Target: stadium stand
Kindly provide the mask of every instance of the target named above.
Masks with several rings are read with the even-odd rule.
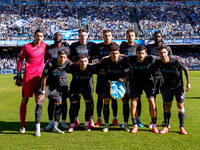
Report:
[[[44,30],[45,35],[45,39],[51,39],[53,34],[57,29],[62,30],[68,30],[77,29],[83,26],[88,28],[90,32],[90,39],[102,39],[102,29],[110,29],[113,31],[114,39],[125,39],[125,31],[127,28],[131,28],[135,27],[130,14],[133,7],[136,11],[137,21],[139,25],[137,35],[139,37],[143,37],[146,39],[152,38],[152,33],[160,29],[166,39],[177,38],[188,38],[192,39],[199,38],[200,34],[200,20],[199,22],[200,9],[199,5],[154,5],[154,3],[150,5],[145,5],[145,3],[139,3],[139,5],[129,5],[129,2],[140,2],[138,1],[116,1],[122,5],[114,5],[115,1],[109,1],[114,4],[109,5],[100,1],[91,1],[86,0],[72,1],[62,1],[64,5],[54,5],[48,0],[39,4],[28,1],[23,14],[22,11],[22,4],[14,3],[6,4],[0,1],[0,11],[1,13],[0,18],[1,22],[0,29],[0,39],[10,40],[11,39],[31,39],[33,35],[33,31],[38,28]],[[15,23],[21,19],[23,19],[25,25],[21,27]],[[95,5],[81,5],[85,2],[89,3],[94,2]],[[80,5],[74,5],[75,2]],[[97,2],[101,2],[101,6]]]
[[[194,38],[198,38],[199,35],[200,37],[200,23],[198,18],[200,14],[200,12],[198,11],[200,7],[196,5],[177,5],[173,6],[161,7],[158,5],[155,5],[151,6],[136,6],[137,11],[137,15],[139,19],[139,24],[142,31],[142,33],[146,38],[151,37],[155,30],[160,30],[163,34],[166,39],[177,38],[184,38],[182,39],[188,38],[192,39]]]

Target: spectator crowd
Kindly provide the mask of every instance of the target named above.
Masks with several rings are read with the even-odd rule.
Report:
[[[45,35],[45,39],[51,39],[51,38],[56,29],[62,30],[66,30],[77,29],[84,25],[89,29],[90,33],[90,39],[102,39],[102,31],[105,29],[110,29],[113,33],[114,39],[125,39],[125,30],[129,28],[134,28],[133,24],[130,20],[130,5],[112,5],[106,6],[102,5],[94,6],[86,6],[62,5],[27,5],[26,8],[25,13],[20,14],[20,4],[2,4],[0,7],[0,35],[1,39],[7,39],[5,40],[13,39],[16,37],[24,37],[28,39],[32,38],[34,31],[39,28],[43,30]],[[169,5],[165,6],[155,5],[135,5],[136,13],[139,23],[139,27],[141,34],[137,34],[140,36],[145,37],[145,39],[149,39],[152,35],[154,31],[160,30],[163,34],[166,39],[177,38],[199,38],[200,34],[200,23],[199,19],[200,15],[200,7],[197,5]],[[28,22],[22,27],[17,26],[16,23],[19,19],[23,19]],[[80,19],[79,14],[86,16]]]
[[[172,6],[162,7],[158,5],[150,5],[146,6],[134,6],[137,10],[137,15],[139,19],[139,24],[142,31],[142,33],[146,38],[151,37],[152,34],[154,30],[158,30],[162,31],[163,34],[166,39],[177,38],[185,39],[186,38],[199,38],[200,34],[200,19],[199,21],[200,14],[200,7],[196,5],[178,5]]]

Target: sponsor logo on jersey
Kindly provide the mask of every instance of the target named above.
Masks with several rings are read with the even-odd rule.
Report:
[[[176,70],[166,69],[162,69],[161,68],[162,72],[169,73],[176,73]]]
[[[150,68],[150,65],[145,65],[143,66],[134,66],[134,69],[137,70],[145,70]]]

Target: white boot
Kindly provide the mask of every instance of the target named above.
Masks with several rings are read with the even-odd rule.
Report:
[[[58,130],[58,126],[59,122],[54,122],[54,125],[53,132],[56,133],[64,134],[64,132],[59,129]]]
[[[35,136],[40,137],[41,136],[40,131],[40,124],[36,124],[36,129]]]

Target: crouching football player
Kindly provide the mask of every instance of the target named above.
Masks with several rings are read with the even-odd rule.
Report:
[[[120,53],[119,51],[120,49],[118,45],[111,45],[109,49],[110,49],[110,57],[104,59],[100,62],[99,67],[105,71],[107,77],[107,81],[106,81],[103,93],[104,101],[104,106],[103,111],[105,122],[105,126],[103,130],[103,132],[108,132],[109,126],[109,116],[110,114],[109,105],[111,98],[110,89],[110,85],[109,81],[115,81],[124,82],[126,81],[126,77],[129,73],[130,69],[127,62],[121,56],[120,58]],[[128,126],[129,108],[127,104],[126,106],[128,107],[123,107],[124,122],[124,126],[125,130],[130,131],[130,130]],[[122,102],[128,104],[128,99],[124,98]]]
[[[36,122],[36,131],[35,136],[40,136],[40,123],[42,111],[42,107],[45,99],[47,96],[49,99],[49,101],[53,101],[55,106],[55,110],[54,115],[55,119],[54,123],[53,132],[55,132],[63,134],[64,132],[59,129],[58,126],[62,109],[62,88],[59,83],[59,76],[61,76],[68,67],[70,65],[70,61],[67,56],[67,52],[64,50],[59,50],[58,53],[57,58],[52,60],[47,63],[43,71],[42,79],[41,84],[41,91],[39,91],[39,94],[37,99],[36,100],[35,118]]]
[[[164,119],[164,125],[165,127],[159,132],[162,134],[169,132],[169,122],[171,114],[171,111],[170,111],[174,95],[176,98],[178,110],[178,114],[180,123],[180,133],[184,135],[188,134],[187,133],[184,128],[185,115],[184,102],[185,96],[183,79],[182,74],[182,69],[184,70],[187,82],[186,87],[186,91],[189,91],[191,87],[190,82],[189,72],[187,67],[180,59],[173,56],[168,56],[168,52],[166,47],[160,47],[158,50],[158,55],[160,56],[161,60],[158,61],[157,64],[161,71],[164,79],[163,91],[162,95],[165,106]]]
[[[78,62],[70,66],[67,72],[71,73],[72,75],[72,80],[70,84],[70,108],[69,112],[70,118],[70,128],[69,126],[68,132],[72,132],[76,126],[74,123],[74,120],[76,116],[78,107],[77,106],[77,102],[79,99],[79,95],[82,94],[83,98],[84,98],[86,107],[85,114],[85,130],[87,131],[91,131],[89,124],[89,122],[90,118],[93,113],[93,94],[93,86],[92,75],[98,73],[98,69],[97,69],[96,65],[89,65],[88,62],[89,62],[87,54],[82,53],[82,54],[79,55]]]

